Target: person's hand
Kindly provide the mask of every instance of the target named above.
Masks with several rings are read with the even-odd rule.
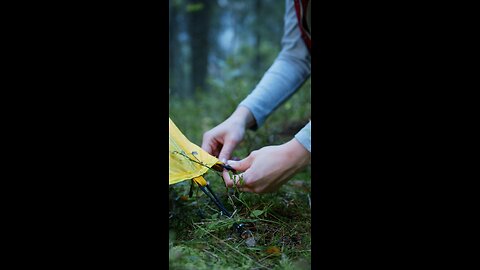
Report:
[[[231,158],[232,153],[235,148],[243,139],[246,128],[252,126],[255,122],[254,118],[250,111],[245,107],[239,106],[231,116],[219,125],[208,131],[204,134],[201,148],[212,155],[217,157],[224,163]]]
[[[281,145],[264,147],[258,150],[251,152],[249,156],[242,160],[238,161],[229,160],[228,164],[236,170],[244,172],[237,175],[233,175],[233,180],[227,171],[222,172],[225,183],[228,187],[232,187],[235,182],[241,191],[260,193],[266,193],[276,191],[296,173],[310,163],[310,152],[306,149],[294,138],[290,141]],[[243,184],[238,180],[243,176]]]

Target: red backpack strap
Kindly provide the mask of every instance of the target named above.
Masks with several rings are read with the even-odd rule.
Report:
[[[304,41],[310,53],[311,47],[311,40],[310,29],[308,29],[308,26],[306,20],[307,9],[309,5],[309,0],[294,0],[295,7],[297,18],[298,25],[301,33],[302,38]]]

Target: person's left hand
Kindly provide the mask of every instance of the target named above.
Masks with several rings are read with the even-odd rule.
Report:
[[[310,163],[310,152],[306,150],[295,138],[290,141],[281,145],[264,147],[258,150],[251,152],[249,156],[242,160],[238,161],[229,160],[228,164],[236,170],[244,173],[233,175],[233,180],[227,171],[222,172],[225,183],[228,187],[232,187],[234,179],[241,191],[260,193],[266,193],[276,191],[296,173]],[[240,177],[243,177],[243,185],[239,182]]]

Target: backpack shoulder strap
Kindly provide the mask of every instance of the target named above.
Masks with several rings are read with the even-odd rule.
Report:
[[[311,50],[311,37],[310,33],[311,27],[311,1],[307,0],[294,0],[294,4],[296,12],[298,24],[301,34],[302,38],[304,41],[309,51]]]

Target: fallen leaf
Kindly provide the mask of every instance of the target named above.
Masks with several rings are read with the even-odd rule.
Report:
[[[281,253],[281,252],[279,248],[275,246],[271,246],[269,247],[264,251],[267,251],[265,252],[269,254],[280,255]]]

